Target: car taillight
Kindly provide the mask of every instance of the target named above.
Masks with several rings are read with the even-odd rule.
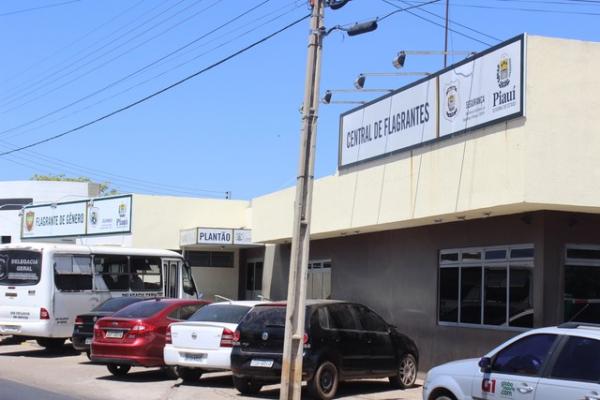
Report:
[[[75,324],[78,325],[83,325],[84,323],[84,321],[82,317],[81,316],[77,316],[75,320]]]
[[[50,315],[47,309],[43,308],[40,308],[40,319],[43,320],[48,320],[50,319]]]
[[[170,324],[167,328],[167,330],[165,336],[165,343],[168,344],[172,344],[172,336],[171,332],[171,328]]]
[[[303,342],[304,348],[310,348],[309,337],[307,333],[304,333],[303,338]]]
[[[148,324],[142,323],[138,323],[131,328],[128,335],[131,337],[132,336],[142,336],[147,334],[153,331],[154,330],[154,326]]]
[[[240,344],[240,332],[241,331],[237,330],[233,333],[232,342],[232,346],[239,346]]]
[[[226,328],[224,328],[222,332],[220,347],[232,347],[233,345],[234,340],[235,336],[235,333],[230,330]],[[239,338],[239,332],[238,334],[238,340]]]

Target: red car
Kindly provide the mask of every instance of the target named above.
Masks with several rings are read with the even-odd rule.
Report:
[[[132,366],[157,367],[163,367],[169,375],[175,374],[166,368],[163,358],[163,349],[165,345],[165,337],[169,323],[188,319],[191,315],[201,307],[209,303],[208,301],[175,299],[152,299],[135,303],[124,308],[109,317],[100,318],[94,326],[94,335],[91,347],[91,360],[97,363],[106,364],[108,369],[113,375],[122,376],[126,374]]]

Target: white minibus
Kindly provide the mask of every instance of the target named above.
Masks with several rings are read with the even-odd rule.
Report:
[[[91,246],[28,242],[0,246],[0,335],[11,335],[37,339],[39,344],[48,348],[60,347],[73,332],[74,320],[77,315],[87,312],[108,298],[118,296],[166,297],[173,298],[198,298],[190,270],[180,254],[166,250],[143,249],[103,246]]]

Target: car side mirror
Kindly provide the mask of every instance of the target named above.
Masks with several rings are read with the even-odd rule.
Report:
[[[491,371],[491,358],[489,357],[482,357],[479,362],[478,364],[482,373],[490,373]]]

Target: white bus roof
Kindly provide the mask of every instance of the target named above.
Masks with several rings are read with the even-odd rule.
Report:
[[[29,250],[38,251],[49,250],[53,252],[59,252],[85,254],[115,254],[140,255],[182,258],[182,255],[176,252],[168,250],[124,247],[116,246],[93,246],[69,244],[34,242],[22,242],[18,243],[0,245],[0,250],[11,249]]]

